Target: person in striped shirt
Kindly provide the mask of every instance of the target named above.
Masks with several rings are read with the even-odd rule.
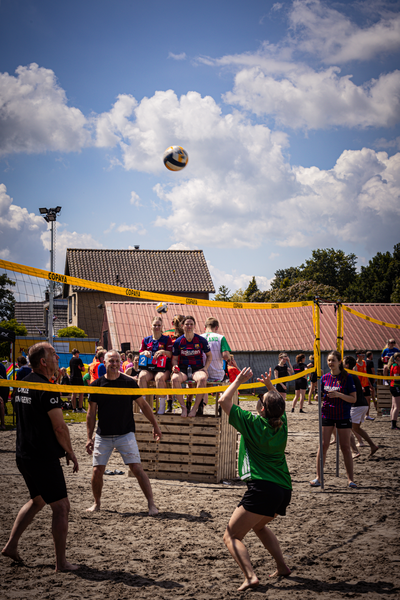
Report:
[[[330,372],[322,376],[321,380],[322,420],[322,430],[323,462],[325,463],[326,455],[330,445],[330,438],[335,426],[338,432],[340,447],[343,455],[348,481],[348,487],[353,488],[357,487],[353,480],[353,461],[350,443],[350,436],[352,429],[352,424],[350,416],[351,406],[357,401],[356,388],[352,376],[345,371],[340,353],[335,350],[328,355],[327,361]],[[320,451],[318,448],[317,459],[317,477],[309,483],[313,487],[318,487],[321,485],[320,480]]]

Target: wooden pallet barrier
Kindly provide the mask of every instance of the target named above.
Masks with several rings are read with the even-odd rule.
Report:
[[[377,412],[378,416],[382,416],[382,414],[389,414],[392,404],[392,397],[390,389],[390,386],[386,385],[380,385],[378,382],[377,389]],[[383,408],[383,413],[382,411]]]
[[[236,461],[237,431],[229,424],[227,415],[223,412],[220,416],[209,415],[191,418],[183,418],[179,415],[173,414],[155,415],[162,432],[162,438],[160,442],[155,442],[152,437],[152,427],[142,413],[135,413],[136,435],[143,467],[151,479],[172,479],[216,483],[226,478],[234,478],[236,471]],[[233,402],[238,404],[238,396],[236,392]],[[133,476],[129,470],[128,475]]]

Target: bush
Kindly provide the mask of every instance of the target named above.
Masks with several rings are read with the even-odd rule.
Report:
[[[86,338],[88,337],[86,333],[81,329],[75,326],[71,326],[59,330],[57,334],[59,338]]]

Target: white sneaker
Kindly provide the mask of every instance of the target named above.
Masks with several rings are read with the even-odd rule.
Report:
[[[368,415],[367,417],[366,415],[366,420],[369,420],[374,421],[374,418]]]

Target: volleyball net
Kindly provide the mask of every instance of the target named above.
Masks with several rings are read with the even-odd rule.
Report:
[[[387,338],[387,328],[391,331],[400,330],[400,325],[384,321],[346,305],[339,304],[337,307],[337,349],[344,357],[345,341],[347,331],[352,332],[354,339],[354,332],[363,330],[364,334],[370,339],[374,337],[381,340]],[[376,380],[381,382],[386,381],[400,380],[399,376],[368,374],[368,379]],[[347,373],[360,376],[360,372],[346,369]],[[359,349],[363,349],[365,345],[360,335],[359,344]],[[362,321],[364,327],[360,328],[360,320]],[[368,312],[368,306],[362,307]]]
[[[315,358],[314,367],[279,379],[279,383],[288,382],[320,370],[319,311],[317,305],[312,301],[285,303],[258,303],[224,302],[143,291],[124,287],[122,280],[116,285],[110,285],[51,272],[11,262],[0,260],[0,275],[4,284],[2,289],[11,293],[15,300],[14,318],[28,330],[16,335],[14,356],[27,355],[31,346],[39,342],[50,341],[60,358],[58,366],[68,368],[72,350],[77,349],[87,370],[100,344],[105,350],[115,350],[139,354],[142,339],[152,334],[151,323],[155,316],[160,316],[156,309],[158,303],[165,302],[169,311],[162,315],[164,334],[173,329],[171,321],[175,314],[192,315],[196,322],[195,333],[202,335],[207,317],[215,317],[220,323],[219,332],[225,336],[233,352],[268,352],[277,347],[286,352],[284,333],[295,327],[307,350],[312,348]],[[26,388],[57,391],[63,395],[77,393],[131,395],[132,390],[121,388],[104,388],[24,382]],[[173,394],[178,395],[187,394],[187,389],[140,388],[136,393],[144,396]],[[196,394],[221,392],[228,388],[227,384],[204,388],[193,388],[190,392]],[[16,366],[11,364],[9,370],[10,379],[6,382],[0,379],[0,386],[20,387],[21,383],[14,380]],[[59,337],[57,333],[66,334],[62,330],[71,327],[81,329],[87,337],[74,337],[74,328],[70,337]],[[263,383],[255,381],[240,386],[241,391],[265,387]],[[49,301],[50,285],[54,291],[53,313]],[[53,328],[54,338],[50,333],[50,324]],[[2,356],[6,355],[3,342]]]

